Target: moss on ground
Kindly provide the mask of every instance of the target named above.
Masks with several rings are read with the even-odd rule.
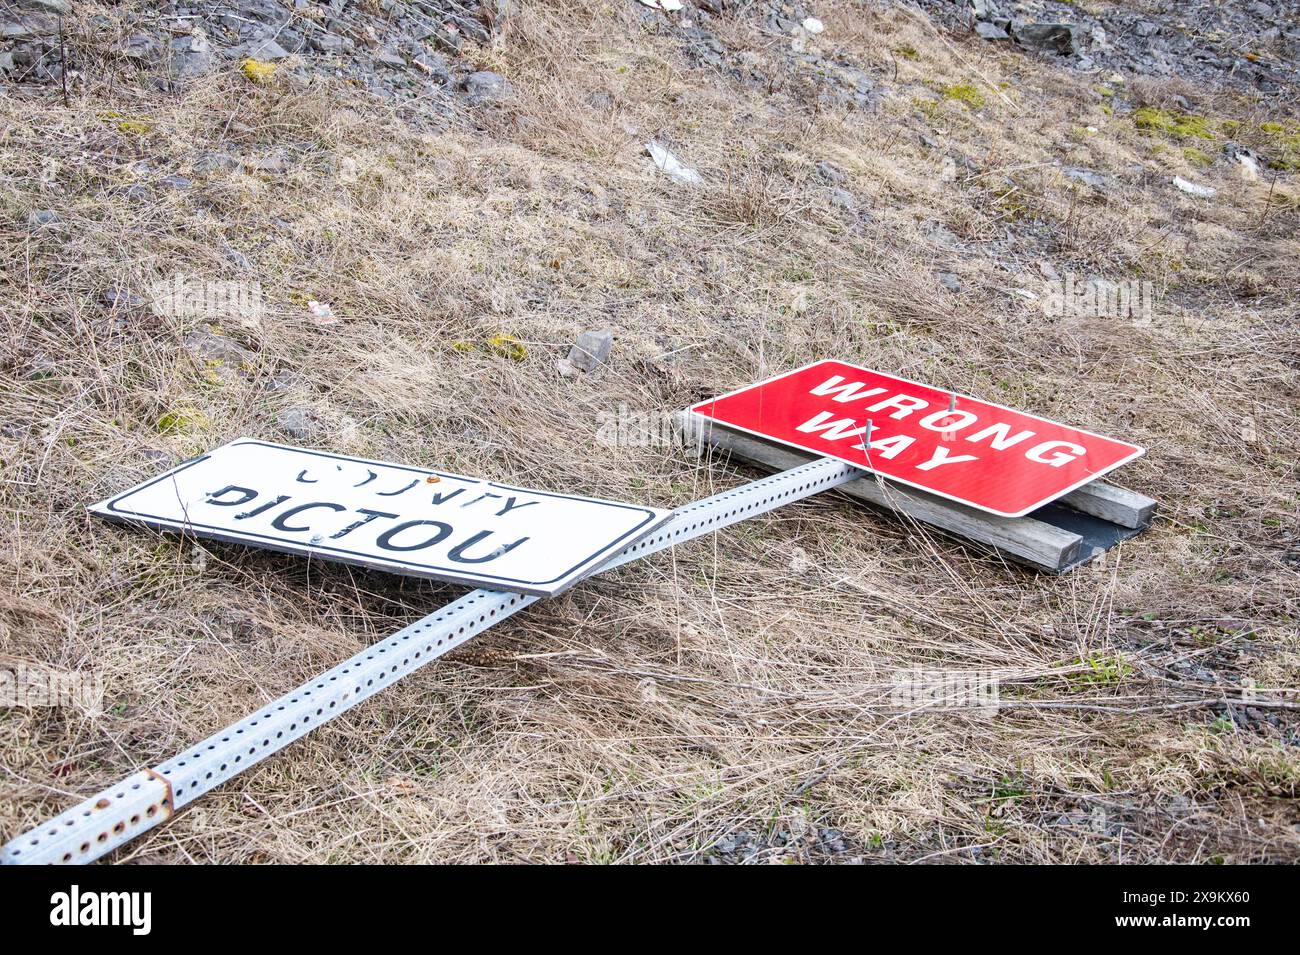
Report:
[[[1169,111],[1153,107],[1141,107],[1133,112],[1132,117],[1135,126],[1140,130],[1151,133],[1158,133],[1175,138],[1197,138],[1211,140],[1215,138],[1214,121],[1199,115],[1178,111]]]
[[[960,82],[954,84],[943,86],[940,91],[944,98],[962,103],[972,110],[983,108],[986,104],[986,98],[974,84],[969,82]]]

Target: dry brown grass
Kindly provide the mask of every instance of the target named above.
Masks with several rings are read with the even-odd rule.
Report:
[[[1162,521],[1103,565],[1057,579],[1029,575],[957,544],[829,498],[801,504],[590,582],[532,608],[213,793],[116,858],[164,861],[698,861],[722,833],[830,826],[846,831],[855,857],[921,861],[1293,860],[1300,858],[1296,716],[1284,707],[1238,725],[1199,701],[1239,698],[1243,676],[1294,701],[1297,673],[1296,215],[1224,165],[1197,175],[1221,188],[1210,204],[1171,191],[1182,157],[1106,113],[1087,82],[972,43],[944,40],[908,16],[837,1],[824,13],[830,42],[893,89],[873,114],[818,110],[795,88],[748,90],[684,63],[673,40],[639,30],[632,7],[528,6],[480,61],[509,75],[519,94],[509,109],[425,136],[336,85],[255,87],[222,73],[172,98],[94,71],[66,108],[55,93],[0,99],[2,474],[2,659],[104,673],[108,712],[0,709],[0,834],[7,838],[140,766],[157,762],[450,598],[454,589],[220,546],[202,548],[91,522],[82,506],[158,470],[149,449],[183,457],[243,434],[279,439],[275,417],[286,404],[310,404],[323,424],[313,445],[544,487],[676,506],[752,476],[669,448],[607,447],[596,442],[597,415],[618,405],[662,411],[820,357],[837,356],[1134,439],[1151,450],[1121,478],[1162,501]],[[180,342],[201,320],[100,306],[105,287],[142,289],[173,274],[235,279],[223,243],[249,255],[270,310],[261,326],[223,329],[257,355],[242,371],[195,363]],[[1038,287],[1040,258],[1067,272],[1151,277],[1165,293],[1150,328],[1100,320],[1053,321],[1008,289]],[[1008,707],[994,717],[959,710],[908,712],[889,701],[898,673],[917,669],[994,671]],[[111,191],[134,179],[186,172],[208,150],[289,153],[288,174],[204,173],[191,191],[134,204]],[[581,328],[610,326],[618,336],[613,363],[598,377],[564,381],[552,368]],[[659,136],[709,180],[702,190],[679,189],[654,172],[640,145]],[[823,159],[845,169],[861,215],[831,207],[813,169]],[[1114,180],[1101,197],[1062,177],[1052,162],[1100,169]],[[769,42],[742,21],[719,32],[777,62]],[[328,300],[345,323],[316,328],[301,299]],[[521,363],[481,347],[498,332],[527,343]],[[985,92],[978,111],[935,91],[969,81]],[[958,271],[967,290],[956,298],[937,286],[934,269]],[[56,209],[62,228],[29,232],[28,212]],[[283,370],[299,376],[288,394],[263,388]],[[160,418],[180,412],[183,433],[159,434]],[[121,118],[148,118],[147,134],[122,132]],[[1256,108],[1216,99],[1221,114]],[[938,226],[969,245],[949,249]]]

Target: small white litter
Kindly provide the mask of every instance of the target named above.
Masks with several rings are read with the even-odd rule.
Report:
[[[702,184],[703,180],[697,171],[684,165],[664,147],[652,140],[646,143],[646,149],[658,169],[666,174],[675,181],[685,185],[697,186]]]
[[[802,21],[801,25],[809,34],[814,35],[822,33],[825,27],[823,23],[820,19],[813,17],[808,17]]]
[[[308,303],[308,309],[313,317],[315,324],[325,326],[338,324],[341,320],[333,311],[331,305],[311,299]]]
[[[1213,198],[1217,193],[1217,189],[1207,186],[1196,184],[1188,181],[1176,175],[1172,181],[1175,186],[1180,190],[1191,195],[1203,198]]]
[[[681,0],[638,0],[643,5],[652,9],[662,10],[666,12],[675,12],[681,10],[683,6]]]

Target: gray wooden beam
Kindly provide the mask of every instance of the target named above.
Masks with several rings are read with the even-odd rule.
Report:
[[[1153,499],[1141,494],[1098,481],[1094,481],[1060,498],[1060,502],[1074,509],[1097,517],[1126,528],[1138,529],[1147,527],[1153,521],[1158,503]]]

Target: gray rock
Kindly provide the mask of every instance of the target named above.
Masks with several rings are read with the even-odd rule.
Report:
[[[307,49],[307,42],[302,32],[290,25],[280,29],[274,36],[279,45],[291,55]]]
[[[817,164],[816,169],[817,173],[826,181],[835,185],[842,185],[847,179],[846,174],[836,166],[827,161],[822,161]]]
[[[444,86],[451,86],[452,78],[448,62],[442,54],[436,53],[431,54],[421,53],[413,58],[412,63],[420,70],[431,77],[437,82]]]
[[[290,371],[280,371],[266,379],[263,384],[263,389],[270,393],[282,393],[297,389],[303,386],[304,382],[300,377]]]
[[[193,34],[189,36],[177,38],[171,41],[169,70],[174,79],[189,79],[209,71],[214,65],[214,55],[212,45],[202,34]]]
[[[70,8],[67,0],[21,0],[19,6],[31,9],[61,15],[68,13]]]
[[[468,75],[463,83],[470,105],[475,106],[504,102],[513,95],[513,87],[503,75],[488,71],[478,71]]]
[[[374,60],[376,64],[395,69],[406,69],[408,65],[406,59],[395,50],[390,47],[383,47],[374,54]]]
[[[196,330],[187,334],[183,340],[184,346],[195,359],[202,361],[219,361],[232,366],[239,366],[251,362],[255,357],[254,353],[227,337],[206,330]]]
[[[1234,142],[1227,142],[1223,147],[1222,151],[1227,158],[1238,161],[1246,165],[1251,165],[1257,169],[1262,169],[1268,165],[1268,160],[1264,155]]]
[[[1079,28],[1073,24],[1061,23],[1045,23],[1021,25],[1015,29],[1014,36],[1017,42],[1024,46],[1035,49],[1057,53],[1068,56],[1080,53],[1079,44]]]
[[[454,54],[460,53],[463,42],[460,32],[452,24],[447,24],[423,38],[443,51]]]
[[[1009,33],[1004,29],[996,24],[984,21],[977,21],[975,25],[976,32],[979,37],[986,40],[1008,40],[1011,38]]]
[[[928,232],[928,237],[930,241],[949,249],[960,249],[963,245],[961,239],[949,229],[941,223],[935,223]]]
[[[277,425],[281,431],[293,438],[301,440],[309,438],[315,430],[316,424],[316,419],[311,409],[303,406],[298,406],[284,410],[277,418]]]
[[[516,0],[485,0],[480,5],[480,18],[486,18],[493,32],[498,32],[505,21],[515,16],[519,10]]]
[[[613,331],[607,329],[599,331],[584,331],[570,350],[567,360],[575,368],[584,372],[592,372],[607,360],[611,352],[613,343]]]
[[[176,191],[184,191],[189,189],[193,185],[192,180],[180,175],[171,175],[159,180],[158,185],[165,189]]]
[[[274,62],[286,58],[290,53],[271,36],[246,43],[238,55],[266,62]]]
[[[875,87],[875,81],[866,72],[855,67],[841,67],[840,75],[844,83],[855,91],[859,95],[868,95]]]
[[[253,271],[253,265],[247,255],[227,245],[223,247],[223,255],[226,260],[241,271],[248,272]]]
[[[238,3],[229,5],[236,8],[238,14],[246,20],[251,19],[277,26],[282,24],[289,19],[290,13],[276,0],[239,0]]]
[[[936,272],[936,278],[941,285],[950,292],[957,294],[962,292],[962,286],[956,274],[949,272],[942,272]]]
[[[62,219],[52,210],[46,209],[44,210],[35,210],[29,213],[27,220],[29,230],[34,231],[42,229],[56,229],[62,225]]]
[[[1082,167],[1066,167],[1062,173],[1067,177],[1082,182],[1095,189],[1104,190],[1109,182],[1108,178],[1102,174]]]
[[[145,305],[145,300],[141,297],[127,291],[118,289],[110,289],[101,294],[101,304],[111,310],[131,310],[140,308]]]
[[[140,202],[147,201],[151,195],[151,191],[147,185],[143,183],[133,183],[117,190],[117,194],[129,201],[136,202]]]
[[[140,61],[148,61],[156,58],[160,49],[158,42],[154,37],[146,34],[135,34],[121,42],[118,47],[118,53],[129,59]]]
[[[39,37],[52,37],[58,34],[60,20],[58,15],[44,12],[19,12],[18,19],[0,23],[0,39],[15,40]],[[41,55],[38,48],[35,55]]]
[[[290,164],[287,152],[277,149],[263,156],[245,159],[244,164],[249,170],[277,174],[281,174],[288,171]]]
[[[202,154],[194,165],[197,172],[227,171],[239,168],[242,163],[239,158],[228,153],[222,152],[210,152]]]
[[[711,32],[698,28],[692,27],[681,30],[683,34],[687,39],[687,53],[700,63],[719,68],[723,68],[725,63],[726,46]],[[784,34],[789,32],[789,28],[781,30]]]
[[[855,211],[857,207],[857,203],[855,197],[847,190],[837,187],[829,189],[829,199],[832,205],[850,212]]]
[[[312,36],[309,41],[311,47],[318,52],[328,54],[336,54],[341,52],[348,46],[348,42],[344,38],[332,33],[317,33]]]

